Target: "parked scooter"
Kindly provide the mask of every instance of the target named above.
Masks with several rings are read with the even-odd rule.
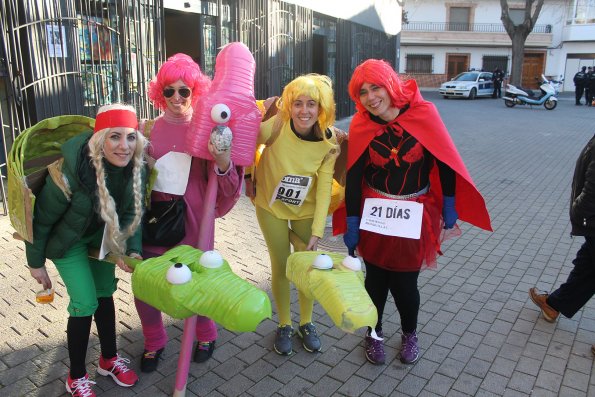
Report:
[[[548,80],[542,75],[542,81],[540,88],[541,95],[537,96],[532,90],[519,87],[509,84],[507,84],[507,89],[504,97],[502,98],[506,106],[511,108],[518,104],[519,105],[543,105],[548,110],[552,110],[556,108],[558,100],[556,90]]]
[[[549,84],[554,88],[556,97],[557,97],[563,84],[565,79],[560,74],[561,79],[559,80],[549,80]],[[543,76],[542,74],[542,78],[546,78]]]

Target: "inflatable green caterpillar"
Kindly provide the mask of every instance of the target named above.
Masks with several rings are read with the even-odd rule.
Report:
[[[377,322],[377,311],[364,287],[364,277],[359,260],[336,253],[315,251],[300,251],[290,255],[287,262],[286,273],[287,278],[294,283],[297,288],[308,297],[318,301],[330,317],[336,326],[345,331],[351,333],[360,328],[366,326],[374,327]]]
[[[266,293],[234,274],[229,265],[216,251],[204,252],[186,245],[180,245],[169,250],[159,257],[151,258],[135,264],[132,276],[132,289],[135,297],[178,319],[183,319],[198,314],[210,318],[228,330],[240,332],[248,332],[256,330],[258,324],[266,318],[271,318],[272,312],[270,299]]]

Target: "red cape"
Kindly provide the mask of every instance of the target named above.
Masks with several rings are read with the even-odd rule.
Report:
[[[409,80],[403,83],[403,92],[409,96],[409,109],[389,124],[398,123],[403,129],[409,133],[436,158],[448,165],[456,172],[455,206],[460,220],[467,222],[487,231],[492,231],[491,223],[484,199],[477,189],[463,162],[434,104],[424,100],[414,80]],[[384,131],[386,126],[373,122],[370,118],[368,112],[357,112],[353,117],[350,125],[348,138],[347,169],[352,166],[367,148],[372,139]],[[344,205],[333,214],[333,231],[334,235],[342,233],[346,230],[345,217],[345,210]],[[434,194],[438,195],[439,203],[442,203],[442,194],[438,168],[433,166],[430,175],[430,184]]]

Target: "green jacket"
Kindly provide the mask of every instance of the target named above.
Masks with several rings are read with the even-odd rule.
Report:
[[[51,259],[62,258],[70,248],[84,236],[91,225],[98,226],[94,219],[98,217],[95,209],[98,208],[97,186],[95,169],[90,162],[88,144],[92,132],[84,132],[66,141],[62,146],[62,159],[48,167],[50,173],[46,178],[46,182],[37,196],[35,203],[33,223],[34,244],[26,242],[26,252],[28,265],[34,269],[44,266],[46,258]],[[131,223],[134,217],[134,204],[132,166],[132,162],[124,169],[125,181],[125,191],[121,195],[122,199],[117,204],[117,211],[122,229]],[[127,254],[142,252],[141,229],[140,225],[135,234],[127,240]],[[146,177],[146,169],[142,169],[143,187]],[[103,227],[104,223],[99,216],[99,227]]]

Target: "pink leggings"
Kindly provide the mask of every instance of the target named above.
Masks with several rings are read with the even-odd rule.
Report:
[[[148,351],[156,351],[166,346],[168,340],[162,320],[162,313],[157,309],[135,298],[135,305],[141,321],[143,334],[145,341],[144,348]],[[217,328],[214,322],[209,318],[202,316],[197,316],[196,335],[197,340],[203,342],[209,342],[217,339]]]

